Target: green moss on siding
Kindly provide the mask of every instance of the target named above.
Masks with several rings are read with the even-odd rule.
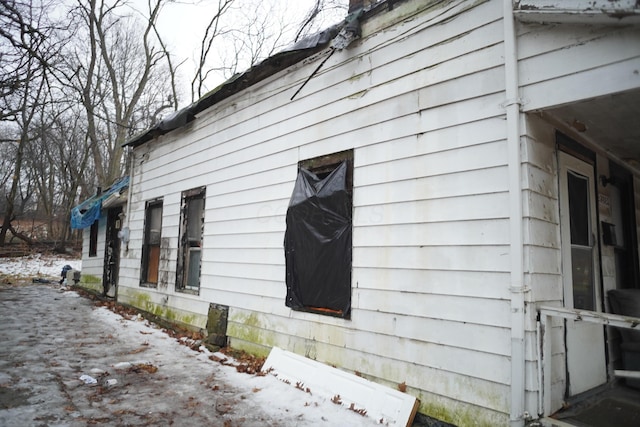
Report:
[[[410,394],[416,395],[420,402],[418,412],[451,424],[462,427],[491,427],[508,424],[508,415],[488,410],[483,410],[480,408],[454,401],[450,404],[439,402],[431,396],[417,390],[409,390]]]
[[[229,320],[227,328],[227,335],[232,338],[236,338],[243,341],[256,344],[260,346],[265,346],[270,348],[275,346],[277,333],[266,328],[258,313],[251,313],[247,315],[239,313],[235,313]]]
[[[140,292],[128,290],[126,297],[126,302],[130,305],[160,318],[169,322],[190,328],[199,328],[198,322],[199,316],[192,314],[187,314],[163,305],[153,302],[150,295],[144,292]]]
[[[102,284],[102,279],[98,277],[93,275],[89,275],[81,274],[80,281],[80,283],[93,284]]]
[[[81,274],[80,278],[80,282],[77,284],[82,288],[98,292],[102,292],[102,278],[97,276],[86,274]]]
[[[267,357],[271,351],[271,347],[267,347],[257,344],[241,340],[242,339],[230,338],[230,346],[235,349],[244,351],[250,354],[260,357]]]

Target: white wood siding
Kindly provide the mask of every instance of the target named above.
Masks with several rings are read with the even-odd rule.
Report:
[[[519,69],[525,110],[530,111],[610,94],[640,87],[640,29],[636,26],[553,25],[521,24],[518,40]]]
[[[96,256],[89,257],[90,237],[90,227],[84,228],[82,234],[83,238],[82,253],[81,276],[81,286],[97,291],[102,292],[102,283],[104,268],[104,257],[106,234],[106,216],[102,215],[99,220]]]
[[[523,209],[525,269],[525,284],[531,294],[527,301],[526,344],[526,410],[534,414],[537,410],[537,394],[541,389],[537,375],[537,359],[538,355],[535,331],[536,325],[535,318],[537,305],[562,305],[563,295],[561,268],[561,251],[558,191],[557,162],[555,146],[555,128],[532,114],[525,117],[522,139],[523,154],[524,204]],[[552,387],[553,401],[562,403],[565,387],[564,360],[564,350],[562,322],[556,322],[550,333],[553,341],[552,365],[554,372]]]
[[[507,151],[505,133],[501,2],[459,2],[435,7],[390,29],[367,36],[353,47],[336,53],[293,101],[288,100],[317,65],[320,57],[285,71],[205,111],[193,123],[136,149],[130,218],[131,242],[121,261],[120,293],[133,302],[145,291],[157,305],[168,294],[172,304],[202,320],[209,301],[230,306],[229,334],[235,344],[277,345],[393,385],[404,382],[423,401],[421,410],[460,425],[471,418],[484,425],[501,425],[509,418],[510,334]],[[291,310],[285,306],[284,220],[299,160],[354,148],[354,217],[351,321]],[[180,191],[206,185],[206,204],[200,296],[175,293],[175,282],[153,291],[138,287],[145,201],[163,196],[163,238],[168,238],[172,248],[167,265],[176,269]]]

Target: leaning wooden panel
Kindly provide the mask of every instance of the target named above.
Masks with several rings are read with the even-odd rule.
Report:
[[[274,374],[282,381],[288,381],[292,384],[301,384],[300,387],[307,387],[315,393],[322,394],[331,399],[334,403],[343,405],[361,414],[366,415],[387,425],[408,426],[412,424],[420,402],[414,397],[329,366],[284,350],[274,347],[271,351],[261,370]]]

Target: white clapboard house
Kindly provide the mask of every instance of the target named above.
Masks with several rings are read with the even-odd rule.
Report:
[[[154,127],[128,141],[133,157],[119,264],[118,300],[182,325],[202,329],[224,316],[224,340],[235,347],[265,354],[275,346],[395,388],[404,382],[407,392],[420,400],[420,412],[459,425],[522,426],[626,380],[631,385],[640,368],[627,339],[636,323],[609,304],[610,290],[623,290],[622,305],[632,305],[640,283],[637,239],[640,209],[640,10],[635,0],[520,0],[390,0],[375,2],[353,1],[346,21],[263,61]]]

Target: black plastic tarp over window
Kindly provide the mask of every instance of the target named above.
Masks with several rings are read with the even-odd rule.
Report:
[[[325,177],[321,178],[303,167],[299,168],[297,178],[286,216],[286,230],[284,243],[286,264],[286,284],[287,288],[286,305],[297,310],[313,311],[346,318],[349,317],[351,305],[352,224],[352,208],[351,195],[347,187],[348,162],[344,161]]]

